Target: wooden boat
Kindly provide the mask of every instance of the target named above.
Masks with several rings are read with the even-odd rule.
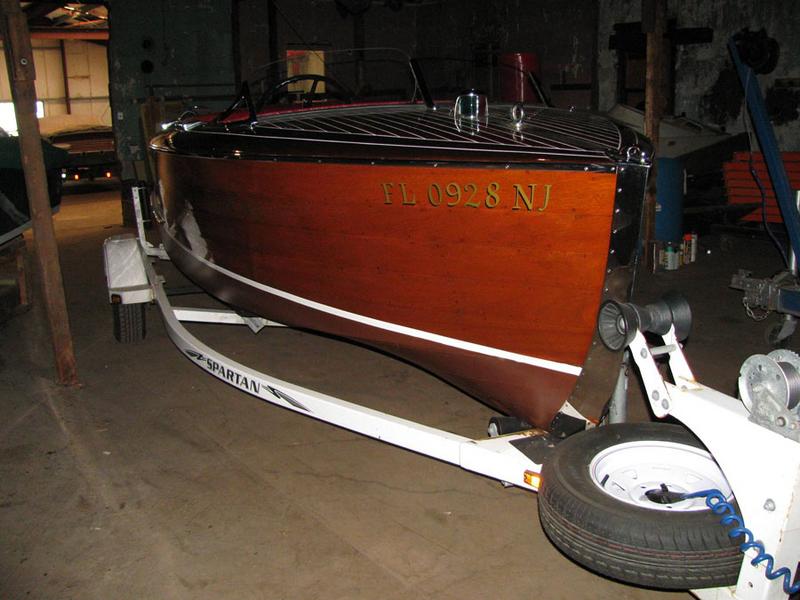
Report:
[[[597,419],[617,377],[619,361],[593,339],[599,303],[608,298],[628,299],[648,163],[647,142],[602,116],[510,103],[493,104],[475,91],[435,103],[417,64],[411,61],[414,95],[405,101],[352,101],[341,72],[332,68],[326,54],[326,73],[288,76],[266,94],[264,108],[251,100],[245,88],[238,102],[219,116],[183,117],[150,144],[157,157],[159,180],[154,209],[167,253],[183,272],[222,301],[285,324],[345,338],[399,356],[435,374],[495,408],[542,428],[555,428],[566,416]],[[300,103],[279,104],[299,84]]]

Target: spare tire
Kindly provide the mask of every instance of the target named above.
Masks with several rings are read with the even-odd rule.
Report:
[[[555,546],[576,562],[598,573],[628,583],[666,589],[688,589],[735,585],[744,556],[702,498],[682,500],[683,493],[718,489],[733,503],[730,486],[716,463],[697,438],[682,426],[660,423],[611,424],[580,433],[560,442],[544,465],[539,496],[539,514],[543,529]]]

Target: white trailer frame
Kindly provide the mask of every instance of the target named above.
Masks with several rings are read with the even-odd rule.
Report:
[[[162,247],[154,247],[145,238],[138,187],[133,189],[139,236],[125,235],[107,239],[104,248],[110,301],[120,303],[156,302],[170,338],[185,356],[213,376],[267,402],[463,468],[527,490],[538,491],[542,465],[530,459],[512,444],[518,440],[547,435],[538,429],[484,439],[472,439],[381,412],[275,378],[234,361],[201,342],[182,325],[182,321],[246,325],[255,331],[274,323],[258,318],[243,317],[232,311],[172,307],[164,288],[164,280],[153,267],[154,258],[169,260]],[[640,331],[628,347],[639,369],[650,405],[659,419],[671,415],[692,430],[711,452],[730,484],[746,524],[775,559],[775,565],[796,569],[800,553],[800,444],[751,422],[741,401],[697,383],[672,329],[664,338],[664,346],[651,348]],[[765,578],[765,564],[751,565],[756,551],[745,553],[737,586],[690,591],[702,600],[779,600],[787,598],[780,581]],[[669,354],[669,364],[675,384],[665,381],[656,365],[654,356]]]
[[[742,401],[705,386],[696,381],[672,327],[664,337],[664,346],[650,348],[642,332],[637,332],[629,348],[641,375],[648,401],[655,415],[660,418],[671,416],[680,421],[700,439],[715,459],[730,484],[746,525],[774,559],[775,570],[783,565],[796,573],[800,559],[800,444],[752,422]],[[783,592],[782,579],[769,580],[766,576],[766,561],[753,565],[757,552],[753,548],[745,553],[737,585],[733,587],[691,590],[701,600],[783,600],[788,596]],[[658,369],[654,356],[668,354],[674,384],[665,381]]]
[[[232,311],[177,307],[172,306],[165,291],[163,277],[157,274],[151,257],[166,258],[162,250],[133,235],[122,235],[106,239],[104,246],[109,298],[111,302],[126,304],[153,301],[159,308],[169,337],[185,356],[209,373],[243,391],[273,404],[461,467],[521,488],[537,491],[542,465],[531,460],[511,443],[517,440],[546,435],[543,430],[534,429],[520,433],[484,439],[472,439],[401,418],[290,383],[250,368],[216,351],[199,340],[182,325],[183,321],[194,322],[246,325],[256,332],[265,326],[281,326],[261,318],[243,317]]]

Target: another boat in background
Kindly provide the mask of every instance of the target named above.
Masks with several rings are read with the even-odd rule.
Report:
[[[15,136],[0,136],[0,246],[22,234],[31,227],[31,218],[18,140]],[[67,153],[43,140],[43,149],[51,209],[57,213],[61,200],[62,181],[61,170],[67,160]]]

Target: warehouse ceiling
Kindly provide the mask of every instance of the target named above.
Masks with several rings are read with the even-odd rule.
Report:
[[[21,6],[27,18],[32,37],[37,38],[66,39],[84,39],[103,40],[108,39],[108,9],[106,3],[92,2],[20,2]]]

